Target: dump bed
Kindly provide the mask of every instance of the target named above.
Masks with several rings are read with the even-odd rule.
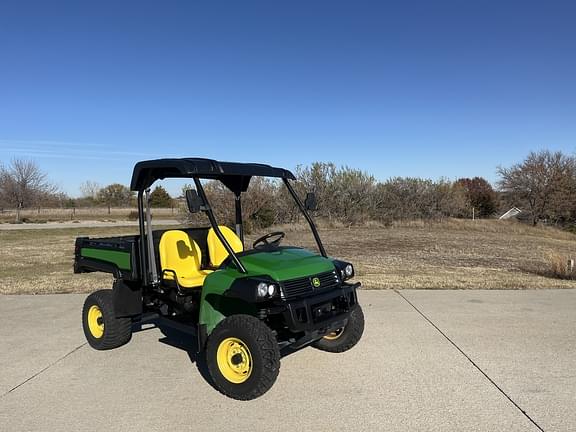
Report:
[[[76,239],[75,246],[74,272],[78,273],[93,272],[98,271],[112,273],[116,279],[133,280],[140,280],[139,259],[138,235],[129,235],[127,236],[99,238],[80,237]]]

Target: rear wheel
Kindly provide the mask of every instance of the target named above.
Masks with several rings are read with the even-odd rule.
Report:
[[[132,322],[130,318],[116,318],[114,312],[112,296],[112,290],[100,290],[89,295],[85,301],[82,314],[82,323],[85,336],[90,346],[98,350],[104,350],[116,348],[125,344],[131,339],[132,329]]]
[[[234,315],[223,320],[211,333],[207,343],[206,360],[209,372],[215,387],[222,393],[232,398],[242,400],[250,400],[259,397],[271,388],[278,376],[280,365],[280,355],[276,339],[271,330],[261,321],[249,315]]]
[[[361,338],[364,330],[364,316],[360,305],[357,305],[351,313],[347,324],[342,328],[336,330],[326,335],[321,339],[313,343],[312,346],[323,351],[338,353],[349,350],[357,344]]]

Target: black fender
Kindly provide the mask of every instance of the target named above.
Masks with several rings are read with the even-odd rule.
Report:
[[[113,301],[115,314],[117,318],[126,317],[134,317],[142,314],[142,289],[140,283],[132,283],[120,279],[116,279],[113,284]]]

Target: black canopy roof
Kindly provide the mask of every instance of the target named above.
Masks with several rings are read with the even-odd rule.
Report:
[[[294,175],[288,170],[263,164],[251,163],[223,162],[210,159],[198,158],[182,158],[180,159],[162,159],[143,161],[137,163],[134,168],[131,183],[131,190],[139,191],[150,187],[156,180],[168,178],[188,178],[195,177],[220,180],[233,191],[245,191],[252,176],[276,177],[295,180]]]

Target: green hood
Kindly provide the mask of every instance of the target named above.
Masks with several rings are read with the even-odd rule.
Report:
[[[246,268],[249,274],[254,275],[268,275],[278,281],[288,280],[334,270],[334,264],[330,260],[305,249],[297,248],[284,248],[279,250],[258,252],[238,257]]]

